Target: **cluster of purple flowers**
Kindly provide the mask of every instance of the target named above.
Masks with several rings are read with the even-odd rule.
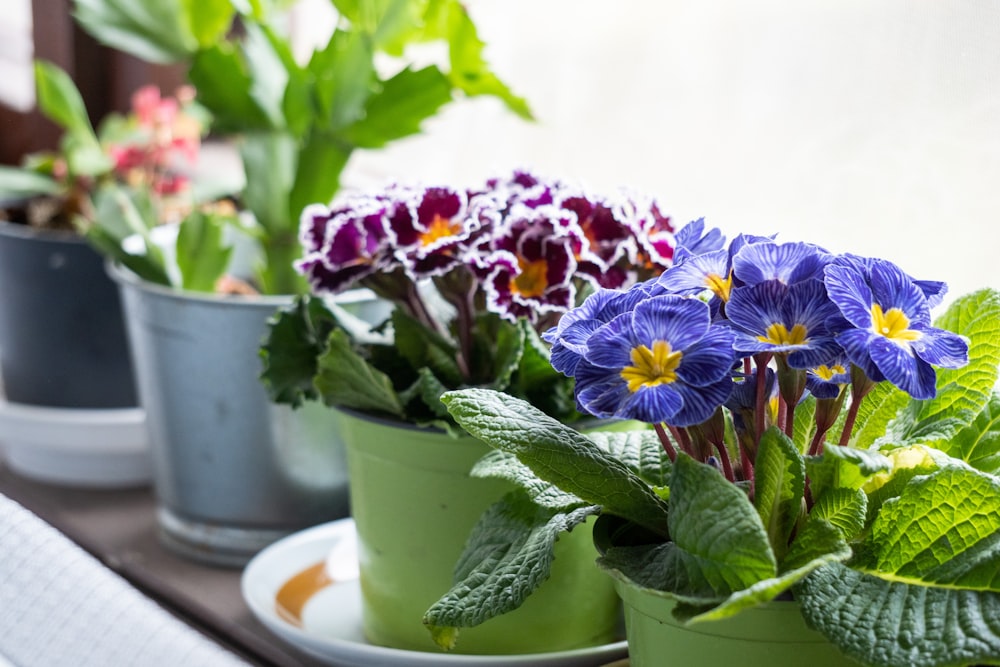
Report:
[[[945,283],[915,280],[889,261],[834,253],[804,242],[779,243],[772,237],[737,236],[729,245],[717,230],[706,231],[700,219],[676,233],[675,264],[661,275],[623,290],[599,289],[542,335],[551,345],[554,368],[575,379],[578,409],[598,417],[635,419],[655,425],[671,454],[676,446],[704,461],[712,457],[732,475],[725,446],[723,407],[729,410],[741,443],[757,443],[765,427],[774,424],[792,436],[794,408],[810,392],[817,399],[817,431],[809,450],[818,453],[850,387],[853,396],[841,442],[845,442],[860,399],[878,382],[887,381],[919,400],[935,396],[935,366],[956,369],[969,361],[966,339],[931,325],[930,309],[943,300]]]
[[[394,185],[379,192],[349,195],[331,207],[313,204],[303,212],[299,236],[305,255],[295,264],[317,294],[335,294],[352,287],[365,286],[398,305],[427,326],[461,339],[462,331],[448,331],[447,323],[434,321],[422,299],[421,287],[432,283],[443,298],[459,311],[454,321],[471,322],[479,311],[493,312],[510,322],[526,320],[542,330],[594,288],[621,288],[655,276],[673,264],[674,226],[653,198],[623,191],[610,196],[595,196],[576,186],[517,171],[508,177],[489,180],[480,188],[465,190],[445,186],[425,187]]]

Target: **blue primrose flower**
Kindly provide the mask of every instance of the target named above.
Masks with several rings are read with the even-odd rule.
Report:
[[[805,369],[825,363],[840,353],[840,348],[828,326],[828,322],[839,314],[837,307],[829,298],[822,282],[813,280],[787,285],[777,280],[769,280],[735,289],[726,308],[726,314],[735,330],[734,349],[744,355],[763,353],[787,354],[788,364],[794,368]]]
[[[542,334],[542,339],[551,344],[550,363],[558,371],[570,377],[575,375],[577,365],[586,351],[589,338],[597,329],[623,313],[630,312],[641,301],[649,297],[648,291],[652,285],[652,281],[636,284],[626,291],[599,288],[585,299],[581,305],[570,310],[560,317],[558,324]]]
[[[842,354],[839,358],[807,369],[806,378],[806,389],[818,399],[835,399],[840,393],[843,386],[851,382],[849,363]]]
[[[823,279],[823,268],[832,256],[817,245],[801,242],[795,242],[780,244],[768,240],[763,242],[749,243],[734,253],[732,263],[734,275],[740,284],[752,285],[766,281],[776,280],[786,284],[792,284],[813,279]]]
[[[725,327],[711,326],[711,308],[701,300],[673,295],[660,295],[648,298],[594,331],[588,339],[585,353],[576,368],[576,397],[581,410],[601,418],[635,419],[648,423],[667,423],[681,428],[704,422],[726,401],[732,389],[731,368],[735,359],[732,347],[732,333]]]
[[[959,335],[931,326],[926,283],[918,284],[893,263],[883,260],[841,256],[825,268],[825,281],[829,295],[851,327],[839,333],[837,338],[850,360],[876,382],[885,379],[917,399],[932,399],[936,394],[934,365],[946,368],[958,368],[968,363],[968,341]]]

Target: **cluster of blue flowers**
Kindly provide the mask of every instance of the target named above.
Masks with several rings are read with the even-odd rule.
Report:
[[[817,412],[829,429],[831,409],[839,411],[851,385],[855,404],[875,383],[887,381],[919,400],[935,396],[935,367],[956,368],[968,363],[968,344],[964,338],[931,325],[930,309],[943,300],[945,283],[914,280],[890,261],[828,252],[815,245],[801,242],[777,243],[773,237],[739,236],[728,243],[718,230],[707,230],[700,219],[677,232],[674,266],[659,276],[623,290],[599,289],[542,336],[552,345],[552,366],[575,379],[578,409],[598,417],[640,420],[671,431],[681,449],[692,449],[691,433],[721,433],[717,420],[723,407],[728,408],[740,436],[753,442],[772,422],[791,435],[792,414],[797,403],[810,393],[828,408]],[[697,457],[726,456],[719,435],[707,437],[717,450]],[[822,436],[813,449],[822,448]]]

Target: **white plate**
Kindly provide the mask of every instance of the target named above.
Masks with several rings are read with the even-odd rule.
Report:
[[[151,469],[148,438],[144,411],[140,408],[102,409],[78,409],[37,406],[13,403],[0,398],[0,453],[11,470],[29,478],[52,483],[91,488],[117,488],[144,485],[150,481]]]
[[[479,656],[409,651],[370,645],[365,641],[361,625],[360,593],[356,565],[357,560],[354,521],[348,518],[314,527],[291,535],[262,550],[248,563],[242,575],[241,586],[244,599],[255,617],[281,638],[330,665],[342,666],[427,667],[595,667],[620,659],[628,653],[625,641],[590,648],[539,654],[504,656]],[[279,592],[290,579],[323,561],[327,572],[334,583],[318,590],[305,604],[300,614],[301,625],[278,614],[276,602]]]

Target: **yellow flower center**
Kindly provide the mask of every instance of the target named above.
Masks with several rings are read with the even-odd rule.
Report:
[[[761,342],[777,345],[800,345],[808,342],[807,329],[802,323],[796,323],[789,332],[784,324],[775,322],[767,327],[766,335],[756,337]]]
[[[705,286],[725,302],[728,302],[732,288],[732,271],[728,276],[724,278],[717,274],[710,274],[705,277]]]
[[[835,375],[846,373],[846,369],[842,365],[836,364],[831,367],[826,365],[822,365],[815,368],[813,372],[824,381],[830,381]]]
[[[627,384],[629,391],[634,393],[643,387],[651,387],[676,382],[676,370],[680,364],[683,354],[679,351],[674,352],[667,341],[654,341],[652,349],[644,345],[633,348],[630,357],[633,365],[623,368],[620,374]]]
[[[421,234],[420,241],[423,246],[429,245],[443,238],[455,235],[461,231],[461,222],[446,218],[436,214],[428,226],[426,231]]]
[[[514,279],[511,286],[512,291],[526,297],[541,297],[548,286],[547,279],[547,264],[545,260],[537,260],[529,262],[520,259],[519,264],[520,272]]]
[[[898,344],[918,340],[921,336],[921,332],[909,329],[909,319],[900,308],[892,308],[884,312],[879,304],[873,304],[871,308],[872,322],[872,331]]]

